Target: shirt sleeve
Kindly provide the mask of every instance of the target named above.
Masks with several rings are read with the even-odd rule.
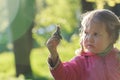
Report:
[[[58,67],[61,61],[60,60],[58,56],[57,55],[56,63],[54,64],[51,58],[52,57],[48,57],[48,63],[50,70],[53,70]]]
[[[55,79],[56,80],[80,80],[80,75],[81,69],[79,63],[78,64],[79,60],[76,58],[75,58],[68,62],[63,62],[65,63],[61,62],[61,60],[59,58],[59,56],[55,65],[52,65],[52,63],[50,57],[48,61],[50,68],[50,70],[52,74]]]

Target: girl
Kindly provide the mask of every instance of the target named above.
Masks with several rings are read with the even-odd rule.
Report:
[[[119,18],[112,12],[108,10],[104,9],[100,10],[94,10],[85,14],[81,23],[82,27],[82,34],[81,32],[82,37],[81,46],[82,46],[82,50],[77,50],[78,55],[68,62],[61,62],[59,55],[57,51],[57,45],[59,44],[60,40],[59,36],[52,36],[47,42],[47,47],[50,52],[50,57],[48,58],[48,62],[50,65],[50,70],[55,80],[120,80],[120,53],[118,49],[114,48],[114,44],[118,39],[119,36],[120,22]]]

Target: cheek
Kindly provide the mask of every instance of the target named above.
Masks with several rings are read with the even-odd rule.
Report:
[[[109,40],[105,40],[99,39],[101,40],[97,40],[95,44],[96,44],[96,48],[100,50],[103,50],[107,48],[110,43]]]
[[[101,47],[105,45],[105,44],[107,42],[102,39],[95,39],[95,44],[97,47]]]

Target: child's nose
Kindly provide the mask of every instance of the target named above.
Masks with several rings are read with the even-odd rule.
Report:
[[[88,35],[87,40],[88,42],[93,43],[94,41],[93,36],[92,35]]]

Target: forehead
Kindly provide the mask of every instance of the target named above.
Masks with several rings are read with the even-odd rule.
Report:
[[[92,31],[97,32],[106,32],[106,28],[105,24],[100,22],[101,23],[94,22],[89,23],[88,25],[84,26],[84,30],[87,31],[85,30],[90,31],[91,31],[94,32]]]

